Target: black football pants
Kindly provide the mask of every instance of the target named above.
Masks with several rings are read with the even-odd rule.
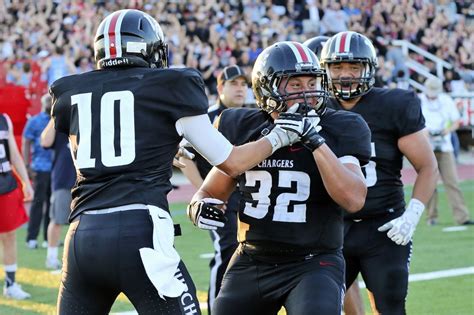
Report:
[[[222,280],[225,272],[233,254],[238,246],[237,235],[237,211],[226,211],[225,215],[227,219],[225,226],[214,231],[210,231],[211,238],[213,243],[214,251],[214,256],[210,262],[210,279],[208,295],[208,309],[209,315],[211,314],[213,304],[220,290]]]
[[[179,297],[162,299],[148,277],[141,260],[139,249],[143,247],[153,248],[152,234],[153,230],[153,223],[147,210],[132,210],[105,214],[82,214],[78,220],[71,223],[65,241],[62,277],[58,300],[58,314],[62,315],[77,314],[108,314],[117,296],[123,292],[133,304],[139,314],[201,314],[196,294],[196,289],[182,261],[179,266],[177,275],[189,288]]]
[[[223,280],[220,292],[214,304],[212,311],[213,315],[276,315],[283,305],[288,315],[340,315],[342,310],[342,304],[344,292],[344,261],[341,253],[337,254],[322,254],[290,263],[272,264],[258,261],[242,251],[240,246],[233,256]]]
[[[348,288],[354,281],[360,271],[368,290],[373,293],[377,309],[381,314],[386,315],[396,314],[399,315],[406,313],[405,307],[405,303],[408,287],[409,263],[412,250],[412,243],[411,241],[405,246],[398,245],[388,238],[385,232],[380,232],[376,229],[395,217],[388,216],[383,218],[377,218],[364,220],[357,222],[350,220],[345,220],[345,228],[344,247],[343,251],[346,262],[346,284]]]

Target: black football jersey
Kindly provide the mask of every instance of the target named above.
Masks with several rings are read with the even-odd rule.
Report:
[[[282,148],[260,163],[237,178],[242,198],[239,211],[239,241],[252,241],[275,242],[285,245],[322,250],[334,250],[342,247],[343,231],[343,210],[330,197],[325,188],[312,153],[299,142],[291,146]],[[352,113],[328,109],[321,119],[322,130],[320,134],[325,138],[327,144],[337,157],[350,155],[359,159],[362,165],[368,162],[370,155],[370,132],[366,124],[360,116]],[[270,115],[257,109],[227,109],[220,115],[219,129],[235,146],[257,140],[270,131],[273,125]]]
[[[77,171],[77,182],[72,191],[73,198],[71,220],[84,210],[105,208],[136,203],[155,205],[164,209],[168,207],[166,196],[172,187],[169,180],[172,174],[172,162],[182,138],[176,131],[175,124],[178,119],[187,116],[201,115],[207,112],[208,104],[201,75],[194,69],[158,69],[134,67],[135,68],[105,69],[62,78],[53,83],[50,91],[53,98],[53,108],[52,113],[57,131],[68,134],[74,161]]]
[[[398,146],[398,139],[423,129],[425,124],[420,105],[420,101],[414,92],[400,89],[394,89],[372,88],[350,111],[360,114],[365,119],[372,133],[371,140],[372,152],[370,161],[363,169],[365,175],[368,192],[365,204],[362,210],[353,214],[347,214],[348,218],[358,219],[382,215],[403,209],[405,205],[403,187],[401,179],[401,172],[403,160],[403,155]],[[329,106],[336,109],[343,109],[337,101],[331,97]]]

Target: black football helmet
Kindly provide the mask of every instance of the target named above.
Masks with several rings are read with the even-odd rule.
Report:
[[[330,88],[336,97],[346,100],[362,96],[369,92],[375,82],[375,75],[378,64],[375,48],[369,39],[362,34],[350,31],[338,33],[329,39],[324,46],[321,53],[321,65],[326,71]],[[329,65],[342,62],[355,63],[360,63],[364,66],[359,78],[331,78],[331,74],[329,70]],[[356,88],[352,88],[353,84],[358,83]]]
[[[307,40],[302,44],[308,47],[315,53],[319,60],[321,60],[321,52],[324,45],[329,39],[331,37],[325,36],[317,36]]]
[[[320,115],[324,112],[328,95],[327,88],[327,80],[325,72],[320,68],[319,61],[315,54],[307,47],[298,42],[284,41],[276,43],[262,51],[259,55],[254,65],[252,73],[252,86],[257,105],[263,110],[269,113],[275,112],[284,112],[287,108],[287,101],[295,99],[305,99],[305,104],[300,104],[298,111],[304,114],[313,109]],[[297,93],[281,92],[281,90],[286,91],[286,88],[279,88],[283,78],[289,79],[290,77],[306,75],[314,76],[317,80],[316,85],[316,89]],[[317,100],[312,102],[311,99]]]
[[[149,15],[141,11],[137,10],[128,9],[114,12],[109,15],[102,21],[97,30],[94,43],[95,60],[98,68],[128,66],[136,66],[164,68],[168,66],[168,47],[164,40],[164,35],[160,26],[156,20]]]

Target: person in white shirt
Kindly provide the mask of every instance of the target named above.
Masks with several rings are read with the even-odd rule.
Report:
[[[430,139],[438,164],[440,174],[448,196],[448,201],[452,208],[454,219],[459,225],[469,225],[474,224],[474,221],[470,220],[469,213],[464,200],[462,193],[459,188],[453,146],[451,140],[451,134],[459,127],[460,117],[459,113],[451,97],[443,92],[441,79],[435,78],[429,78],[425,83],[425,92],[420,95],[422,110],[426,122],[426,126],[430,133]],[[437,223],[438,211],[438,195],[436,189],[427,206],[428,224],[433,225]]]

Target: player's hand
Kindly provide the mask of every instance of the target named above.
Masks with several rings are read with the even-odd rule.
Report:
[[[223,227],[227,219],[224,214],[224,211],[216,207],[225,204],[222,201],[214,198],[205,198],[201,200],[195,201],[188,205],[187,210],[187,214],[190,219],[194,225],[202,229],[209,230],[215,230],[219,228]]]
[[[425,207],[422,202],[416,199],[411,199],[405,211],[401,216],[386,223],[378,228],[378,231],[382,232],[387,231],[387,236],[394,242],[398,245],[406,246],[412,238],[415,231],[417,225]]]
[[[282,147],[288,146],[300,141],[300,137],[298,133],[290,132],[277,124],[270,133],[265,136],[270,142],[272,146],[272,153]],[[295,114],[298,109],[299,105],[294,105],[288,109],[286,113]],[[278,119],[274,121],[276,122]]]
[[[173,160],[173,166],[180,168],[185,168],[185,164],[179,161],[179,158],[182,157],[191,160],[194,158],[194,154],[187,150],[185,147],[181,146],[180,146]]]
[[[326,140],[318,133],[322,129],[320,125],[319,127],[320,118],[316,115],[310,119],[309,117],[302,116],[301,114],[297,114],[285,112],[286,113],[280,113],[279,118],[274,122],[280,126],[284,129],[299,135],[303,144],[311,151],[313,151],[320,147]]]

